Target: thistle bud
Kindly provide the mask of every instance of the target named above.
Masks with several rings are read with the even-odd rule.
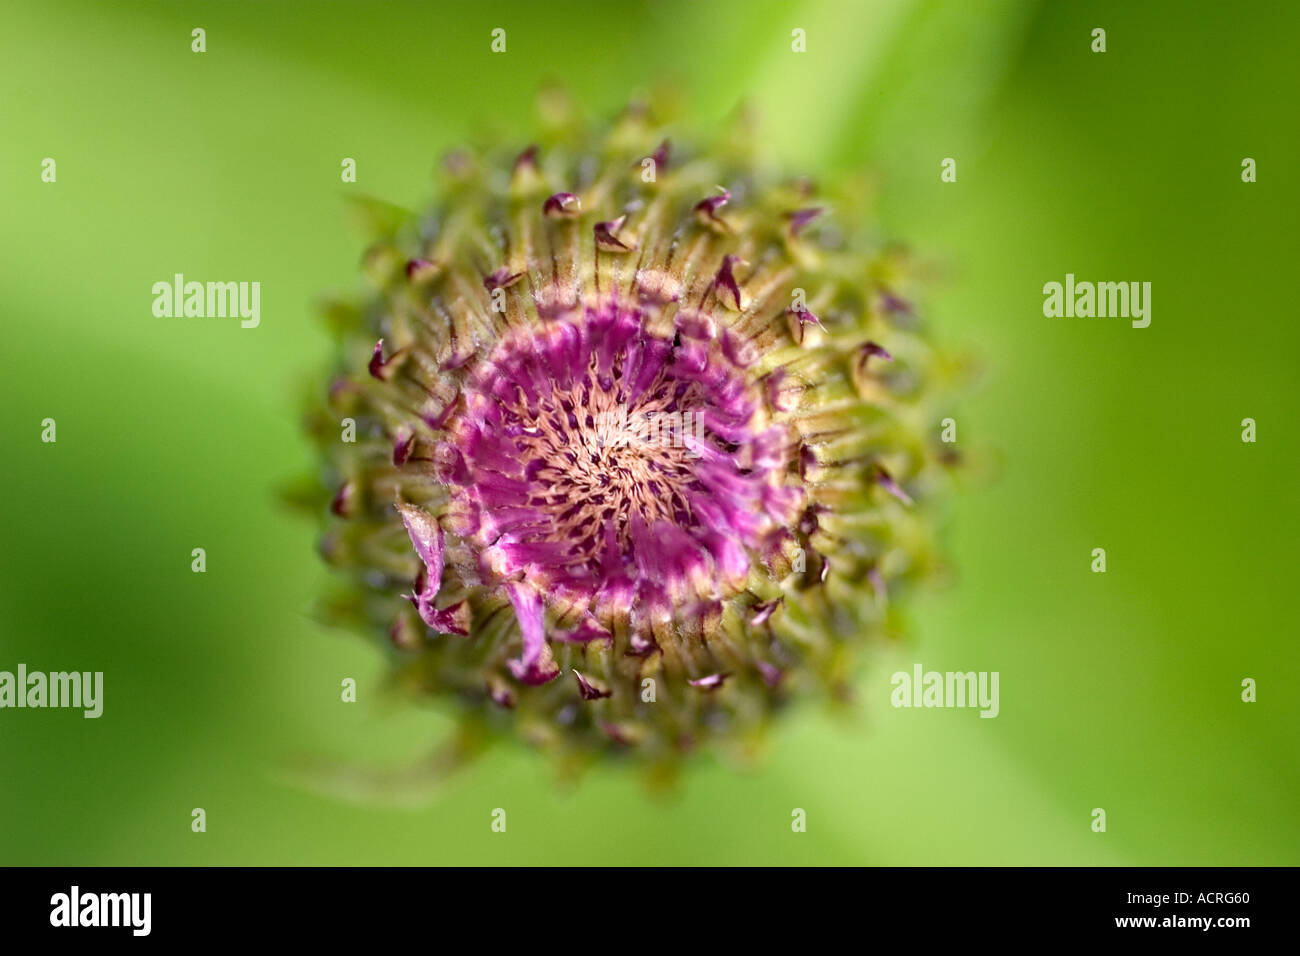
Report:
[[[643,111],[629,111],[609,133],[582,136],[567,125],[559,141],[450,164],[444,199],[434,209],[377,238],[367,259],[408,263],[379,273],[379,288],[342,330],[341,373],[358,439],[340,443],[328,428],[313,431],[333,476],[326,533],[333,565],[346,575],[377,637],[416,686],[455,701],[467,717],[571,757],[617,754],[669,766],[689,750],[748,743],[789,698],[842,696],[852,650],[894,629],[892,608],[935,564],[929,515],[943,457],[930,430],[935,368],[896,255],[887,261],[850,228],[859,222],[846,196],[815,190],[807,180],[773,181],[730,150],[715,156],[674,139],[671,165],[666,138]]]

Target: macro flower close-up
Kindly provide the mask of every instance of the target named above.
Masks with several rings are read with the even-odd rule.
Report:
[[[875,922],[928,928],[942,896],[952,932],[987,923],[996,942],[1155,927],[1221,932],[1270,923],[1269,869],[1300,864],[1300,648],[1291,629],[1299,325],[1293,319],[1300,127],[1292,121],[1300,4],[1070,0],[7,0],[0,22],[0,297],[6,362],[0,394],[0,868],[23,868],[0,902],[0,924],[91,942],[132,934],[166,940],[387,945],[417,914],[429,933],[501,924],[501,895],[425,870],[495,868],[908,868],[873,891]]]
[[[659,766],[714,743],[740,757],[755,748],[770,717],[793,697],[847,698],[856,650],[893,627],[890,607],[937,564],[928,512],[945,466],[934,394],[941,371],[912,300],[907,258],[899,246],[852,229],[853,193],[769,171],[743,114],[712,148],[669,138],[647,105],[633,104],[611,123],[587,126],[550,90],[538,144],[510,150],[453,151],[441,166],[441,199],[424,213],[390,216],[363,258],[373,293],[325,308],[342,345],[343,364],[309,422],[326,457],[333,504],[321,552],[355,584],[329,606],[338,617],[365,620],[390,642],[399,683],[456,700],[468,719],[500,727],[574,762],[614,752]]]

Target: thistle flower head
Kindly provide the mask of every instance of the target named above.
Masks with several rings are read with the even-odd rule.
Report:
[[[352,584],[334,608],[388,632],[400,678],[413,688],[455,699],[466,714],[571,756],[623,751],[661,764],[702,743],[751,744],[774,710],[791,695],[845,692],[850,648],[892,627],[889,609],[901,586],[926,574],[933,561],[924,509],[940,465],[930,404],[935,368],[907,299],[904,265],[895,251],[871,245],[848,196],[766,176],[731,140],[715,152],[672,145],[636,107],[607,129],[582,134],[565,122],[541,145],[508,156],[456,154],[445,166],[441,201],[425,216],[374,215],[381,234],[364,259],[376,291],[363,304],[330,307],[342,344],[341,373],[311,421],[326,458],[333,497],[323,551]],[[340,421],[355,421],[357,441],[340,440]]]

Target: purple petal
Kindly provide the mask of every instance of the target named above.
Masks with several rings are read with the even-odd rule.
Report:
[[[687,338],[702,341],[712,340],[716,334],[716,323],[710,314],[703,312],[679,311],[674,320],[674,327]]]
[[[417,602],[417,606],[421,611],[421,615],[428,625],[440,633],[464,636],[469,635],[472,612],[467,601],[462,600],[451,605],[444,609],[434,609],[426,613],[426,609]]]
[[[775,412],[790,412],[797,404],[795,397],[795,389],[785,387],[788,376],[784,369],[777,369],[768,375],[765,381],[765,390],[767,402]]]
[[[731,586],[738,589],[743,586],[750,573],[750,561],[747,553],[739,543],[729,536],[714,532],[705,536],[704,541],[718,571]]]
[[[560,670],[551,657],[544,633],[543,604],[540,594],[530,586],[520,583],[510,583],[505,588],[515,612],[523,639],[523,652],[520,659],[507,662],[512,674],[523,683],[531,685],[545,684],[559,676]]]
[[[657,643],[649,634],[637,633],[632,635],[625,656],[644,658],[653,653],[658,647]]]
[[[436,590],[440,583],[444,564],[444,534],[436,518],[419,507],[403,502],[398,502],[395,506],[401,516],[404,525],[417,554],[424,563],[430,580],[429,584]]]
[[[735,334],[728,330],[723,332],[722,343],[723,352],[727,359],[739,368],[748,368],[757,362],[760,357],[759,349],[750,338]]]
[[[554,639],[567,643],[584,644],[599,640],[613,642],[613,635],[598,623],[594,617],[587,615],[576,628],[570,631],[560,632],[555,635]]]
[[[550,657],[549,649],[537,663],[531,666],[526,664],[521,660],[512,660],[507,662],[512,675],[522,683],[531,686],[540,686],[550,682],[558,677],[560,673],[560,669]]]
[[[434,600],[440,589],[444,563],[444,535],[438,520],[422,509],[400,501],[396,505],[416,552],[424,566],[417,578],[415,593],[407,596],[416,606],[422,620],[430,627],[441,633],[468,635],[470,608],[464,600],[442,611],[436,608]]]

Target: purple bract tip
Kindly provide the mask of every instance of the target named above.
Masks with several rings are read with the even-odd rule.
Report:
[[[911,505],[914,501],[900,486],[883,466],[877,465],[875,469],[878,483],[883,487],[893,496],[905,505]]]
[[[351,517],[354,511],[354,503],[355,487],[352,481],[347,481],[339,488],[331,502],[331,511],[336,515],[344,518]]]
[[[490,292],[498,288],[508,288],[523,278],[524,273],[511,273],[507,267],[501,267],[483,278],[483,287]]]
[[[742,263],[741,257],[734,255],[725,255],[714,281],[716,286],[720,287],[729,293],[731,297],[731,306],[739,312],[742,308],[742,297],[740,288],[733,271],[735,266]]]
[[[620,216],[617,220],[596,223],[593,228],[596,243],[598,247],[607,251],[627,252],[632,248],[614,235],[622,228],[626,220],[626,216]]]
[[[392,462],[395,467],[402,467],[410,458],[416,438],[415,434],[408,429],[401,429],[395,439],[392,456]]]
[[[568,192],[562,192],[551,195],[545,202],[543,206],[543,214],[552,218],[575,218],[580,214],[581,204],[578,196]]]
[[[582,699],[588,701],[611,697],[611,691],[597,686],[574,668],[573,673],[579,688],[579,692]]]
[[[384,341],[381,337],[375,344],[368,366],[369,373],[377,380],[386,381],[389,374],[389,368],[397,354],[385,360],[383,354],[383,347]]]
[[[726,673],[716,673],[697,679],[692,679],[687,682],[692,686],[704,690],[712,691],[720,688],[729,675]]]
[[[531,145],[522,151],[516,159],[514,165],[514,169],[516,173],[525,168],[535,168],[537,164],[538,148],[536,145]]]
[[[717,225],[726,225],[718,216],[717,212],[730,201],[730,192],[723,187],[719,186],[719,195],[707,198],[697,203],[693,208],[697,215]]]
[[[786,214],[789,222],[789,232],[791,236],[796,236],[809,224],[821,215],[824,210],[820,206],[796,211]]]
[[[437,271],[437,265],[429,260],[418,258],[414,258],[407,261],[405,268],[405,274],[407,279],[413,281],[418,281],[431,275]]]

